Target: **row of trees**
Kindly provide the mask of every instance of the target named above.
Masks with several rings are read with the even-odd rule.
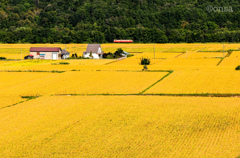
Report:
[[[111,42],[115,39],[132,39],[136,42],[154,42],[158,43],[175,42],[219,42],[223,41],[234,42],[240,42],[239,34],[240,30],[240,2],[237,0],[226,1],[220,0],[205,1],[173,0],[85,0],[17,0],[0,0],[0,42],[14,43],[18,42],[43,43],[49,43],[58,42],[67,43],[71,42],[76,43],[85,43],[97,42],[102,43],[107,42]],[[212,10],[210,11],[205,8],[210,5],[213,7],[231,7],[233,12],[228,11],[224,12],[220,10],[216,12]]]
[[[70,30],[67,28],[38,28],[40,29],[32,28],[28,28],[22,27],[12,31],[4,30],[0,30],[0,42],[5,43],[57,43],[91,43],[95,42],[102,43],[111,42],[115,39],[132,39],[136,42],[150,43],[165,43],[169,42],[172,43],[185,42],[189,43],[198,42],[240,42],[240,31],[233,31],[225,30],[214,33],[205,33],[201,31],[197,32],[186,30],[181,30],[173,29],[167,30],[166,33],[156,28],[150,29],[149,28],[143,29],[131,28],[126,30],[122,29],[113,28],[111,31],[107,30],[103,32],[97,30],[95,31],[86,31],[78,30],[80,31]],[[115,29],[115,33],[108,33],[113,31]]]

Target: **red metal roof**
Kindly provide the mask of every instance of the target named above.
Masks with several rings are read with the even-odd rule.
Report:
[[[58,51],[62,49],[59,47],[31,47],[30,50],[30,52],[60,52]]]

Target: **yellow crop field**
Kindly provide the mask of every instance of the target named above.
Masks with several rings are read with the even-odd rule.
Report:
[[[155,59],[175,58],[183,54],[184,53],[169,53],[155,52],[155,55],[154,52],[145,52],[143,53],[142,53],[132,57],[132,58],[141,59],[143,56],[143,58],[147,58],[154,59],[155,56]]]
[[[146,93],[158,93],[179,94],[184,94],[199,93],[197,94],[206,93],[220,93],[218,94],[225,93],[239,93],[240,91],[240,72],[232,70],[233,71],[209,71],[204,70],[200,71],[176,71],[173,73],[167,78],[153,87],[149,89]]]
[[[14,96],[18,95],[27,96],[43,95],[60,94],[128,94],[139,93],[147,88],[167,74],[167,72],[145,72],[123,71],[72,71],[74,72],[58,73],[52,73],[30,72],[0,72],[1,78],[1,82],[4,83],[8,82],[7,86],[4,84],[0,85],[1,90],[0,95],[7,95]]]
[[[10,54],[0,54],[0,57],[5,57],[7,59],[24,59],[25,56],[29,55],[29,53],[27,54],[14,54],[8,53]]]
[[[240,57],[240,51],[233,51],[229,57],[230,58],[235,58]]]
[[[224,52],[222,43],[164,44],[140,44],[101,44],[102,50],[106,53],[113,53],[119,48],[134,55],[128,58],[114,59],[98,59],[34,60],[20,60],[29,53],[30,47],[57,47],[66,48],[72,54],[82,55],[88,44],[0,44],[0,57],[5,57],[10,60],[0,60],[0,157],[7,157],[149,157],[240,157],[239,147],[240,109],[240,70],[234,70],[240,63],[240,44],[225,43]],[[147,69],[143,70],[144,66],[140,64],[142,57],[150,59],[150,65],[147,65]]]
[[[14,105],[24,101],[27,99],[23,99],[23,98],[19,96],[15,96],[1,95],[0,100],[0,110],[6,108],[7,108]]]
[[[215,58],[197,59],[181,58],[171,58],[173,59],[169,59],[163,60],[155,64],[156,65],[163,66],[161,65],[166,66],[172,67],[172,69],[174,69],[176,65],[177,66],[187,66],[191,67],[208,66],[216,66],[220,60],[220,58]]]
[[[10,108],[2,109],[0,115],[0,122],[1,126],[0,131],[0,152],[2,157],[219,157],[235,157],[239,156],[239,150],[240,146],[239,141],[240,135],[239,130],[240,110],[240,102],[239,98],[218,98],[196,97],[171,97],[149,96],[44,96],[39,98],[22,103]]]
[[[185,53],[182,55],[178,57],[180,58],[222,58],[226,56],[227,54],[228,53],[214,52],[189,52]]]

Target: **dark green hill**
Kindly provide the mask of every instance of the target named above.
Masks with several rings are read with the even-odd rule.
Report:
[[[7,43],[25,42],[36,43],[52,43],[56,42],[69,43],[97,42],[102,43],[107,42],[111,42],[115,39],[132,39],[136,42],[155,42],[159,43],[174,42],[240,42],[240,4],[239,0],[178,0],[87,0],[0,0],[0,42]]]

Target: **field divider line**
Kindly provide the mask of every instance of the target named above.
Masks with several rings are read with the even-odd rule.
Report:
[[[169,71],[169,73],[164,76],[156,82],[154,83],[150,86],[138,94],[142,94],[148,90],[155,85],[161,81],[165,78],[167,77],[175,71]]]
[[[37,72],[50,73],[63,73],[67,71],[62,71],[54,70],[50,71],[40,70],[0,70],[0,72]]]
[[[125,94],[115,94],[104,93],[100,94],[53,94],[49,96],[70,96],[68,97],[75,96],[166,96],[183,97],[240,97],[240,93],[182,93],[176,94],[160,93],[147,93],[143,94],[139,93]]]
[[[108,65],[122,60],[127,59],[126,57],[122,57],[120,58],[114,60],[116,61],[112,61],[108,63],[103,64],[105,65]]]
[[[222,57],[220,61],[218,62],[216,66],[219,66],[221,63],[225,58],[226,57]]]
[[[171,70],[149,70],[145,71],[141,70],[103,70],[105,69],[101,70],[82,70],[78,69],[80,70],[72,69],[74,70],[68,70],[71,71],[109,71],[124,72],[168,72]]]
[[[174,58],[178,58],[178,57],[183,55],[187,52],[184,52],[180,54],[174,57]]]
[[[28,101],[31,100],[35,99],[41,96],[22,96],[23,99],[27,99],[23,101],[20,101],[20,102],[10,105],[0,108],[0,110],[7,108],[9,108],[17,105]]]

